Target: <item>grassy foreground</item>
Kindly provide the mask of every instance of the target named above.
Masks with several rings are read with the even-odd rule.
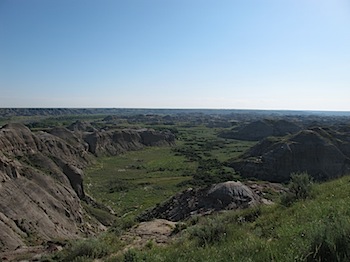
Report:
[[[346,176],[337,180],[313,186],[313,198],[294,203],[289,207],[285,207],[279,204],[237,212],[231,212],[200,219],[198,223],[182,231],[180,239],[170,246],[161,248],[156,246],[150,250],[140,251],[133,251],[133,261],[350,261],[350,177]]]
[[[55,261],[91,261],[95,258],[99,258],[103,261],[201,261],[350,261],[350,175],[322,184],[315,184],[312,188],[312,194],[310,198],[295,202],[287,207],[277,203],[273,205],[237,211],[232,211],[201,218],[196,217],[188,220],[182,226],[175,229],[176,237],[173,243],[164,247],[157,247],[151,243],[142,250],[129,249],[125,252],[123,244],[116,233],[112,231],[105,234],[96,239],[90,239],[84,242],[80,242],[67,249],[56,257]]]
[[[329,182],[313,185],[311,197],[294,203],[287,207],[278,203],[274,205],[240,211],[232,211],[207,217],[191,219],[176,229],[176,237],[173,244],[163,247],[158,247],[150,243],[144,250],[133,250],[123,251],[125,244],[120,241],[120,235],[124,229],[128,227],[128,218],[132,219],[145,209],[154,205],[186,187],[186,183],[205,170],[201,165],[214,162],[215,166],[209,166],[211,171],[218,164],[217,172],[213,174],[213,179],[221,175],[220,163],[232,156],[232,152],[238,155],[253,144],[225,140],[214,137],[214,130],[200,127],[193,134],[191,129],[181,128],[178,135],[180,140],[175,148],[148,148],[135,152],[129,152],[121,156],[100,158],[96,165],[89,168],[85,179],[87,192],[91,193],[95,198],[112,207],[120,218],[117,222],[122,230],[112,230],[95,240],[91,239],[65,250],[66,254],[78,254],[66,260],[62,259],[60,261],[93,261],[93,258],[102,258],[102,261],[245,261],[350,261],[350,177],[346,176]]]

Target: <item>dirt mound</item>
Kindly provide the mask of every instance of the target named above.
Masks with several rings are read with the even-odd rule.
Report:
[[[141,248],[145,246],[151,242],[157,245],[162,245],[168,243],[171,239],[171,235],[177,223],[163,219],[156,219],[151,221],[146,222],[142,222],[131,229],[124,235],[120,238],[125,242],[130,244],[125,248],[127,249],[131,247],[134,248]]]
[[[341,176],[350,172],[350,146],[349,135],[345,133],[341,133],[328,129],[315,128],[302,131],[292,136],[278,139],[266,139],[262,141],[250,150],[240,159],[233,160],[228,164],[245,177],[252,177],[264,180],[279,182],[284,182],[289,180],[291,172],[307,172],[317,180],[325,180]]]
[[[292,134],[297,132],[301,130],[301,127],[297,124],[293,122],[284,120],[258,120],[233,130],[229,131],[225,131],[219,134],[220,137],[227,138],[242,140],[257,141],[270,136],[284,136],[288,134]]]
[[[215,211],[234,209],[245,208],[259,204],[262,198],[249,188],[240,182],[227,181],[229,182],[216,184],[210,187],[199,189],[188,189],[172,197],[163,203],[148,211],[142,214],[139,218],[140,221],[148,221],[157,218],[166,219],[172,221],[179,221],[187,218],[193,215],[200,214],[198,215],[209,214]]]

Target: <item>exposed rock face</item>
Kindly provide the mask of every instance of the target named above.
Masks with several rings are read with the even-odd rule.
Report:
[[[83,186],[83,168],[93,161],[94,156],[90,152],[96,155],[102,154],[113,155],[130,150],[138,149],[146,145],[172,144],[175,137],[167,133],[162,134],[151,130],[132,130],[98,131],[85,123],[77,123],[69,127],[73,130],[62,128],[55,128],[48,132],[41,131],[34,133],[24,125],[18,124],[10,124],[0,128],[0,251],[15,249],[19,246],[24,246],[27,242],[36,243],[55,238],[67,239],[80,237],[82,233],[91,233],[97,231],[100,225],[84,222],[84,211],[81,204],[81,200],[86,199]]]
[[[157,132],[153,130],[145,129],[135,130],[125,129],[123,130],[118,130],[104,131],[85,133],[83,136],[84,141],[89,145],[89,151],[93,154],[98,156],[106,154],[109,155],[115,155],[126,151],[133,150],[137,150],[145,146],[152,146],[171,145],[175,143],[175,137],[172,133],[168,132]]]
[[[177,223],[162,219],[157,219],[147,222],[142,222],[135,226],[120,238],[127,243],[130,243],[126,248],[126,249],[138,247],[136,248],[143,248],[151,241],[157,245],[162,245],[166,244],[170,242],[172,238],[172,233]]]
[[[97,131],[97,129],[93,127],[90,123],[77,120],[79,121],[77,121],[69,126],[68,127],[69,130],[74,131],[91,132]]]
[[[248,187],[239,182],[228,181],[223,183],[216,184],[210,187],[199,189],[189,189],[172,197],[163,203],[149,211],[146,212],[139,217],[140,221],[147,221],[156,218],[166,219],[172,221],[179,221],[196,214],[208,214],[214,212],[214,211],[245,208],[256,205],[261,202],[261,198]]]
[[[73,149],[59,139],[50,135],[34,134],[24,126],[18,125],[8,125],[0,130],[0,146],[1,150],[0,156],[0,250],[13,249],[25,244],[26,240],[36,241],[47,240],[51,238],[77,238],[81,232],[87,231],[83,221],[83,212],[80,201],[69,180],[59,165],[47,156],[53,156],[57,157],[61,155],[63,160],[70,157],[72,162],[78,161]],[[52,176],[45,174],[43,169],[50,169]],[[87,159],[79,158],[79,162],[86,163]]]
[[[227,131],[221,133],[218,135],[224,138],[228,138],[242,140],[255,141],[260,140],[269,136],[284,136],[288,134],[292,134],[297,132],[301,130],[300,126],[293,122],[288,121],[284,120],[259,120],[250,123],[242,127],[237,130]]]
[[[175,142],[175,137],[172,133],[168,131],[156,132],[155,130],[151,129],[142,129],[138,131],[141,137],[141,140],[144,145],[151,146],[160,146],[170,144],[174,144]]]
[[[348,134],[320,128],[315,128],[302,131],[290,137],[278,139],[266,139],[262,141],[250,150],[240,159],[234,160],[229,164],[244,177],[252,177],[264,180],[279,182],[284,182],[289,180],[291,172],[307,172],[317,180],[326,180],[340,176],[350,172],[350,143]]]

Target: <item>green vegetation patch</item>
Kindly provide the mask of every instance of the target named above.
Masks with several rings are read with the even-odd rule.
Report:
[[[298,199],[288,207],[278,204],[239,211],[232,211],[217,215],[197,219],[194,225],[190,220],[181,231],[179,241],[166,247],[154,247],[150,250],[136,251],[134,255],[135,261],[350,261],[350,197],[348,193],[350,189],[350,178],[348,176],[326,183],[313,185],[313,198]]]
[[[97,163],[86,170],[85,184],[85,188],[89,194],[111,207],[116,211],[119,216],[131,215],[134,216],[171,196],[182,189],[178,185],[192,178],[183,174],[192,174],[196,164],[186,162],[184,156],[177,156],[172,152],[170,147],[150,147],[139,151],[129,152],[119,156],[109,157],[105,157],[98,159]]]

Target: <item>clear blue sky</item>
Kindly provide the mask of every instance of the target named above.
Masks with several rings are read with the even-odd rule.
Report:
[[[122,0],[0,0],[0,107],[107,107],[182,108],[282,109],[331,110],[350,110],[350,0]]]

